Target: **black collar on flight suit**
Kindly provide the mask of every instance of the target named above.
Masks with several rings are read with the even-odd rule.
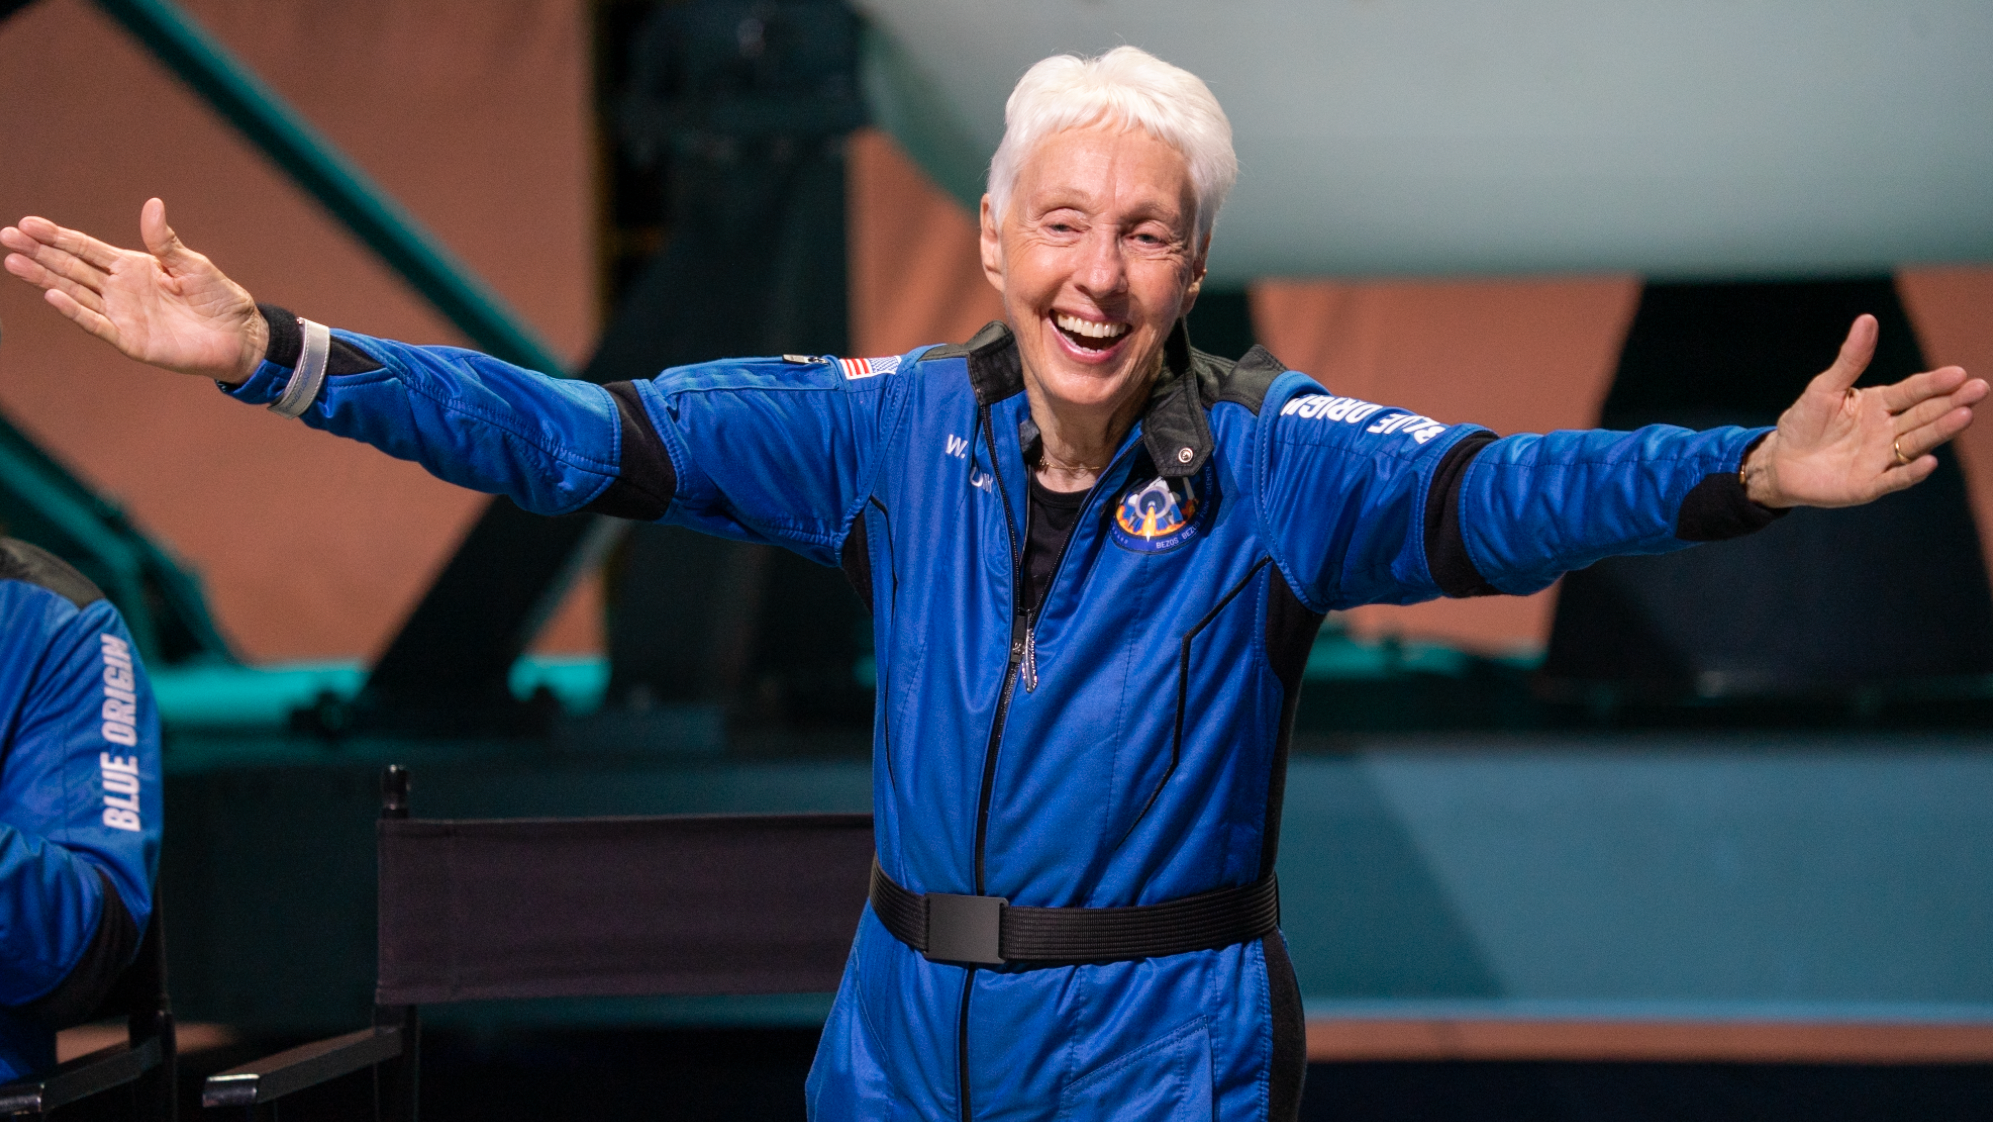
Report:
[[[1178,319],[1165,343],[1163,368],[1154,386],[1143,418],[1145,447],[1161,476],[1177,478],[1195,475],[1208,459],[1213,443],[1206,409],[1219,401],[1233,401],[1256,412],[1274,378],[1286,367],[1258,344],[1236,362],[1197,351],[1189,343],[1186,321]],[[964,356],[979,405],[988,405],[1024,391],[1020,356],[1012,331],[1001,321],[992,321],[966,343],[930,348],[920,361]],[[1028,446],[1036,427],[1022,441]]]
[[[1171,478],[1189,477],[1201,469],[1210,454],[1212,439],[1201,393],[1198,367],[1217,361],[1192,349],[1189,343],[1185,319],[1179,318],[1165,342],[1162,370],[1158,374],[1143,421],[1145,447],[1160,476]]]

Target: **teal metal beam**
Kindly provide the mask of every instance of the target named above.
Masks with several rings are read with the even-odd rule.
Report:
[[[509,362],[542,372],[564,375],[567,368],[516,314],[428,231],[277,94],[170,0],[96,0],[98,7],[112,17],[399,274],[478,347]]]
[[[93,576],[126,616],[127,625],[143,657],[152,662],[159,658],[159,646],[150,613],[139,610],[144,603],[141,563],[133,544],[103,524],[97,504],[88,495],[80,498],[63,485],[67,480],[53,474],[17,441],[18,432],[9,425],[0,435],[0,486],[7,494],[0,498],[0,507],[22,502],[53,526],[54,536],[69,538],[73,548],[61,551],[75,557],[75,549],[82,549],[95,564]],[[61,549],[62,543],[43,540],[44,548]]]
[[[0,414],[0,529],[50,550],[79,567],[120,608],[145,660],[153,667],[191,662],[224,667],[236,663],[229,645],[212,620],[198,578],[185,564],[147,537],[116,504],[101,496]]]

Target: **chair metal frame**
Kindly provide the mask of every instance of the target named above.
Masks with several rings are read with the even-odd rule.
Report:
[[[389,1122],[417,1122],[421,1020],[418,1004],[497,999],[815,992],[834,989],[847,961],[851,932],[862,912],[874,848],[871,817],[863,814],[692,815],[620,817],[429,820],[409,817],[409,772],[395,765],[384,773],[378,833],[380,925],[373,1025],[302,1046],[208,1077],[201,1100],[210,1109],[240,1109],[253,1121],[265,1105],[343,1076],[375,1068],[374,1109]],[[547,928],[519,918],[524,901],[528,912],[562,917]]]
[[[98,1012],[112,1016],[121,1009],[127,1013],[128,1039],[68,1061],[38,1075],[0,1086],[0,1116],[43,1118],[55,1110],[122,1087],[134,1088],[135,1118],[143,1122],[173,1122],[177,1117],[177,1051],[174,1021],[166,986],[162,904],[156,895],[137,957],[115,986]]]
[[[376,1113],[385,1122],[415,1122],[417,1117],[420,1023],[417,1006],[375,1006],[373,1027],[302,1045],[208,1077],[203,1086],[202,1105],[209,1110],[239,1108],[253,1122],[261,1106],[366,1068],[386,1068],[385,1077],[376,1087]],[[382,781],[382,819],[408,818],[408,771],[397,764],[387,768]]]

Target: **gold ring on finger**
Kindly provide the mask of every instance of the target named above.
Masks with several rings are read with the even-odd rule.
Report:
[[[1906,457],[1900,445],[1900,438],[1896,438],[1892,440],[1892,446],[1896,462],[1898,466],[1907,466],[1912,462],[1911,458]]]

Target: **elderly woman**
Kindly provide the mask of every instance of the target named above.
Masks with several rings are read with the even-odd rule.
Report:
[[[9,272],[46,289],[49,304],[135,359],[219,381],[230,395],[420,462],[437,475],[550,514],[589,510],[780,544],[845,571],[872,609],[879,665],[874,767],[878,871],[807,1092],[816,1118],[1288,1118],[1296,1115],[1304,1061],[1300,996],[1276,925],[1275,856],[1287,740],[1306,655],[1324,612],[1357,604],[1532,591],[1609,554],[1654,553],[1751,532],[1791,505],[1854,505],[1923,480],[1937,465],[1932,450],[1964,429],[1988,386],[1950,367],[1879,389],[1851,389],[1873,348],[1875,320],[1858,319],[1835,363],[1770,430],[1576,432],[1507,437],[1337,395],[1258,348],[1232,363],[1191,350],[1182,324],[1200,289],[1213,222],[1237,171],[1226,116],[1197,77],[1126,46],[1097,59],[1047,58],[1013,92],[981,212],[983,264],[1007,314],[968,342],[875,359],[779,358],[713,362],[607,387],[551,379],[464,350],[406,345],[328,329],[263,305],[174,237],[157,199],[140,216],[147,252],[123,251],[37,218],[3,231]]]

